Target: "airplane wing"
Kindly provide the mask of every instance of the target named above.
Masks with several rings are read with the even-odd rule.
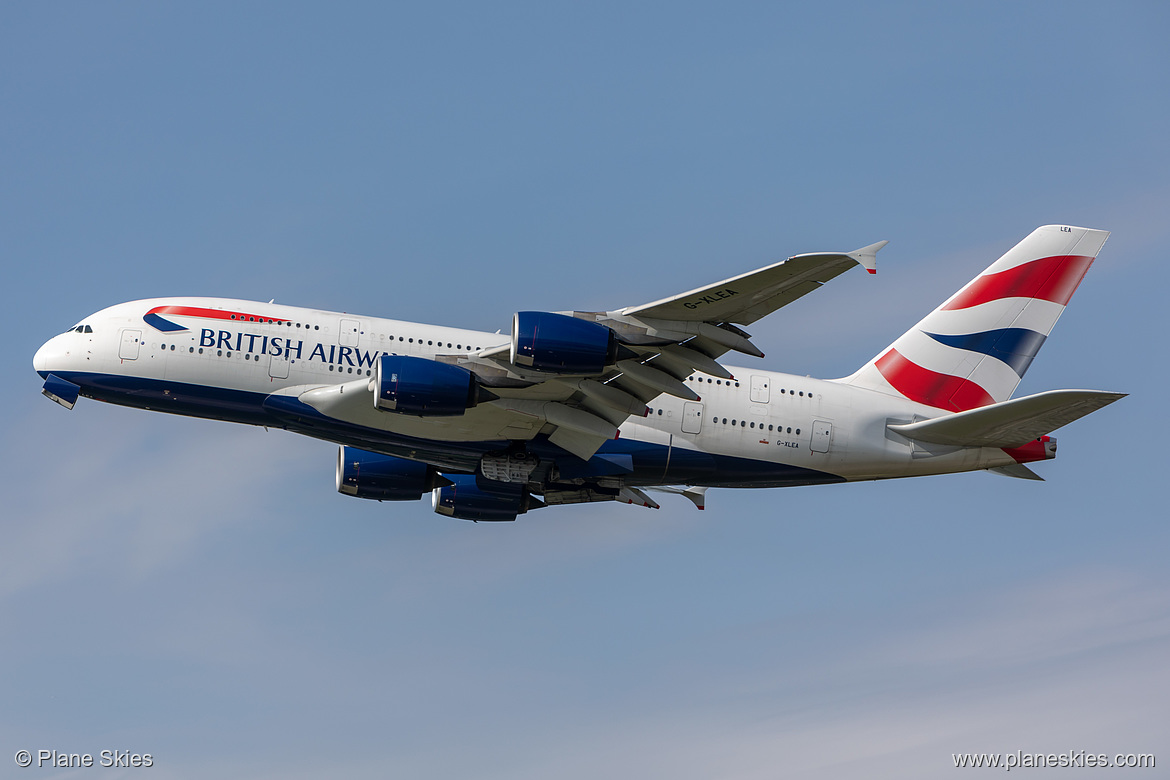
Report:
[[[876,253],[889,242],[881,241],[850,253],[820,253],[796,255],[778,263],[682,294],[643,305],[623,309],[622,314],[662,319],[688,321],[725,322],[748,325],[818,288],[856,264],[860,264],[871,273],[876,273]]]
[[[750,335],[737,326],[752,323],[826,283],[856,264],[876,273],[876,253],[888,242],[882,241],[851,252],[804,254],[670,298],[608,312],[574,312],[557,315],[595,323],[613,331],[620,345],[615,361],[592,375],[557,376],[532,369],[516,361],[515,326],[513,344],[487,350],[468,356],[447,359],[472,370],[500,398],[491,404],[521,416],[542,418],[546,424],[540,428],[556,444],[587,461],[606,440],[617,436],[617,428],[631,415],[644,416],[647,402],[664,393],[697,402],[701,397],[684,381],[697,371],[725,379],[735,379],[717,360],[730,349],[762,358],[763,353],[750,342]]]
[[[511,342],[470,353],[439,355],[435,361],[466,369],[479,387],[487,390],[483,400],[455,417],[388,414],[376,408],[379,377],[338,385],[284,390],[325,415],[423,440],[440,441],[527,441],[543,433],[554,444],[587,462],[607,440],[616,438],[619,426],[631,416],[646,416],[648,402],[664,393],[695,402],[701,397],[687,381],[695,372],[735,380],[717,359],[730,350],[763,357],[740,325],[747,325],[810,292],[857,263],[873,273],[876,252],[888,242],[882,241],[849,253],[804,254],[670,298],[607,312],[519,312],[514,316]]]

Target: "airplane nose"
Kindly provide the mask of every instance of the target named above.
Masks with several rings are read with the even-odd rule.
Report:
[[[32,363],[35,371],[44,378],[47,371],[47,350],[48,344],[46,343],[39,348],[34,355]]]
[[[60,342],[60,335],[44,343],[35,353],[33,359],[33,366],[35,371],[43,378],[47,378],[48,373],[51,371],[61,355]]]

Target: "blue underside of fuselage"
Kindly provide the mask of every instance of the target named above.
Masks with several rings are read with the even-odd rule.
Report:
[[[53,371],[54,375],[80,386],[80,395],[112,404],[182,415],[278,428],[361,449],[428,462],[446,470],[473,473],[484,453],[506,450],[513,444],[507,441],[451,442],[409,437],[332,419],[293,397],[99,373]],[[622,438],[607,441],[588,465],[540,436],[526,443],[526,449],[547,461],[555,461],[584,476],[621,476],[628,485],[686,484],[729,487],[775,487],[844,482],[840,476],[791,465],[715,454]],[[49,372],[40,372],[45,379]]]

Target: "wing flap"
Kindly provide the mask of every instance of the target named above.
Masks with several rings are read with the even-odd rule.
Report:
[[[595,436],[582,432],[559,426],[549,437],[549,441],[584,461],[588,461],[607,440],[607,438]]]
[[[888,425],[889,429],[909,438],[925,442],[956,446],[1019,447],[1118,400],[1127,394],[1087,390],[1055,390],[1011,400],[945,416],[914,423]]]

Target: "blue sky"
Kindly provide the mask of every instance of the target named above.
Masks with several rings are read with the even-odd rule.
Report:
[[[412,777],[933,778],[952,770],[954,752],[1146,752],[1170,764],[1170,572],[1164,508],[1166,246],[1170,235],[1168,8],[1156,3],[809,4],[28,4],[0,9],[0,248],[4,271],[3,521],[0,525],[0,776],[54,775],[9,764],[16,749],[150,752],[153,777]],[[160,295],[215,294],[493,330],[519,309],[609,309],[656,299],[805,251],[848,250],[887,238],[876,277],[852,272],[751,328],[770,368],[825,377],[847,375],[1034,228],[1054,221],[1113,230],[1112,237],[1018,392],[1085,386],[1132,396],[1059,432],[1060,458],[1038,467],[1045,484],[978,474],[816,488],[710,492],[706,513],[669,496],[659,512],[607,505],[556,508],[499,526],[442,519],[428,505],[367,503],[335,494],[332,446],[287,434],[81,403],[70,414],[40,396],[30,357],[41,342],[110,303]]]

